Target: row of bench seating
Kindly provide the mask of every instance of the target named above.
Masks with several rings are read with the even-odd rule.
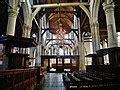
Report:
[[[26,90],[31,90],[35,88],[36,88],[37,85],[41,85],[44,81],[46,72],[46,68],[44,67],[37,67],[39,68],[34,68],[18,69],[4,70],[0,70],[0,90],[23,90],[21,89]]]
[[[116,83],[114,79],[106,79],[98,77],[95,77],[88,73],[79,72],[75,72],[73,73],[64,73],[63,75],[63,79],[64,85],[65,85],[67,90],[73,89],[77,90],[75,89],[79,90],[80,89],[86,90],[95,89],[104,90],[108,89],[117,90],[119,88],[119,84],[117,81]]]
[[[37,81],[37,69],[36,68],[34,69],[30,68],[32,69],[19,69],[5,70],[1,70],[0,73],[0,90],[23,90],[21,89],[26,90],[30,90],[30,88],[34,88],[36,86],[37,82],[36,79]]]

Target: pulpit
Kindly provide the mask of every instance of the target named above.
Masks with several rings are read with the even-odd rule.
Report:
[[[19,37],[11,36],[7,35],[9,36],[1,36],[0,39],[0,44],[3,44],[5,48],[4,49],[4,54],[5,58],[3,58],[3,63],[6,62],[5,64],[7,65],[7,69],[11,69],[15,68],[13,69],[20,68],[25,68],[29,66],[29,56],[28,54],[24,54],[19,52],[22,48],[23,49],[31,47],[35,47],[37,44],[33,39],[29,38]],[[19,51],[13,52],[13,48],[15,47],[20,50],[17,50]]]

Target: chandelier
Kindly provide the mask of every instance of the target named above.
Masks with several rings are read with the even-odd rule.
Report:
[[[64,27],[63,29],[61,18],[62,18],[61,15],[61,5],[58,9],[58,26],[59,24],[58,28],[59,27],[57,31],[56,29],[57,40],[57,44],[60,45],[58,46],[62,48],[64,46],[64,42],[66,31],[65,29],[64,31]]]
[[[60,26],[58,30],[56,31],[57,35],[57,43],[60,47],[63,46],[64,46],[64,42],[65,36],[66,31],[62,28],[62,24],[59,24]]]

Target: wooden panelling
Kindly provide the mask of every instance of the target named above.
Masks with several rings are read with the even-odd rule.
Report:
[[[35,73],[37,73],[37,69],[15,69],[13,70],[1,70],[0,73],[0,90],[22,90],[22,89],[26,90],[30,90],[31,87],[35,87],[37,83],[36,79],[37,80],[36,76],[37,78],[37,74]]]

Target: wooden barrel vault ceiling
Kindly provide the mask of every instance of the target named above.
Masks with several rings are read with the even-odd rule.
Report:
[[[60,9],[58,8],[48,8],[47,7],[46,12],[48,12],[48,18],[50,30],[51,33],[56,34],[56,30],[60,29],[59,28],[59,22],[58,24],[60,17],[58,16],[61,16],[61,22],[63,29],[65,29],[67,34],[68,33],[71,31],[71,28],[73,24],[73,16],[76,15],[78,17],[80,17],[80,23],[81,33],[86,32],[91,32],[90,27],[89,20],[87,16],[81,8],[77,7],[72,7],[72,6],[70,7],[61,7]],[[99,9],[98,21],[99,23],[99,32],[101,41],[107,39],[107,32],[106,19],[102,4],[103,4],[104,0],[101,0],[101,3]],[[120,19],[119,17],[120,5],[120,0],[114,0],[115,4],[115,17],[116,27],[116,31],[118,32],[120,31],[119,27],[120,27],[119,23]],[[44,4],[60,3],[58,2],[62,3],[81,2],[89,2],[89,0],[45,0],[41,1]],[[89,6],[86,7],[89,8]]]
[[[64,7],[60,6],[62,7],[51,8],[47,8],[46,11],[47,15],[47,19],[49,23],[49,29],[51,33],[56,34],[57,32],[60,28],[61,27],[62,27],[63,31],[64,29],[66,34],[70,32],[71,32],[74,21],[74,15],[77,15],[75,16],[80,17],[82,14],[82,20],[80,21],[84,21],[82,23],[82,29],[84,29],[84,31],[88,31],[89,29],[89,27],[87,27],[88,23],[88,18],[86,14],[78,7],[76,5],[76,7],[74,6]],[[46,2],[44,2],[44,0],[43,1],[42,3],[46,4],[49,3],[47,4],[60,3],[67,3],[71,2],[69,3],[74,2],[72,3],[76,2],[80,2],[80,0],[46,0]],[[88,0],[83,0],[83,2],[88,2]]]
[[[54,12],[50,14],[51,15],[47,18],[49,19],[50,31],[51,32],[54,34],[58,33],[57,32],[58,29],[59,31],[60,27],[64,28],[62,29],[65,30],[66,33],[68,33],[72,30],[71,29],[73,22],[73,14],[71,13],[66,13],[67,10],[69,12],[75,10],[71,7],[63,7],[65,8],[61,7],[59,7],[51,10],[55,11]]]
[[[40,17],[38,18],[37,19],[37,20],[43,16],[45,14],[47,15],[47,19],[49,23],[50,27],[49,25],[50,29],[49,27],[50,32],[55,34],[57,29],[59,29],[59,25],[60,26],[58,22],[59,22],[59,18],[61,17],[61,21],[60,22],[62,25],[63,29],[65,29],[67,34],[68,33],[71,31],[71,28],[73,24],[73,15],[76,15],[76,17],[80,17],[80,21],[81,27],[80,25],[82,33],[85,32],[90,32],[90,29],[89,20],[87,16],[81,8],[77,7],[72,7],[72,6],[70,7],[65,7],[57,8],[59,7],[53,8],[46,8],[44,12],[44,10],[39,12]],[[107,32],[106,19],[102,4],[104,0],[101,0],[101,5],[100,5],[98,18],[99,26],[100,36],[101,40],[107,39]],[[2,34],[5,35],[7,25],[7,21],[8,17],[7,10],[8,5],[6,4],[4,0],[2,0],[0,3],[0,11],[1,9],[0,16],[0,37]],[[115,6],[115,14],[116,30],[118,32],[120,32],[120,0],[114,0]],[[62,2],[60,3],[82,2],[87,2],[90,0],[39,0],[39,3],[35,3],[38,4],[48,4],[57,3]],[[21,36],[22,30],[22,26],[17,22],[21,21],[20,22],[22,21],[23,23],[24,19],[22,18],[18,19],[17,18],[16,31],[20,31],[21,32],[16,34],[19,34],[16,36]],[[38,28],[34,21],[33,20],[32,33],[36,33],[38,30]],[[20,11],[18,16],[22,15],[23,17],[23,13]],[[86,7],[89,8],[89,7],[90,6]],[[20,10],[22,10],[21,8]]]

